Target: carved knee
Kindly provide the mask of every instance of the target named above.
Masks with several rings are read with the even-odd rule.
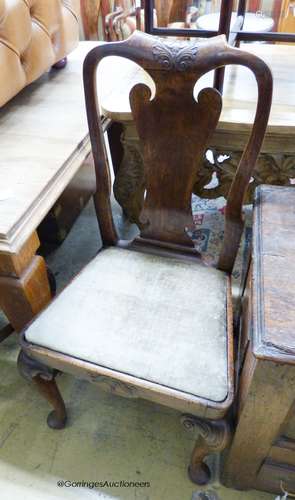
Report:
[[[190,431],[196,429],[199,434],[191,457],[191,461],[188,470],[190,479],[195,483],[199,485],[207,484],[210,479],[211,475],[209,467],[204,461],[205,457],[212,453],[220,452],[229,444],[231,435],[229,423],[225,420],[206,420],[190,415],[183,415],[181,419],[182,423],[186,429]]]

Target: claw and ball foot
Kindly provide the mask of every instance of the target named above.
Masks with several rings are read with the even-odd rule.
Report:
[[[183,415],[181,419],[183,426],[190,431],[196,429],[199,433],[197,441],[193,450],[189,467],[188,472],[190,479],[195,483],[199,485],[204,485],[209,482],[211,475],[209,467],[204,461],[205,457],[212,453],[220,452],[230,443],[230,428],[228,423],[224,420],[204,420],[194,416],[188,415]]]
[[[19,355],[18,360],[18,370],[23,377],[33,382],[42,396],[50,403],[54,410],[49,413],[47,420],[48,426],[53,429],[61,429],[65,427],[67,418],[65,405],[56,383],[55,378],[58,372],[51,368],[30,357],[26,352],[22,350]]]

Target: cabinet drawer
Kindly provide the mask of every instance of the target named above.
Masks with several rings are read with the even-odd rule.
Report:
[[[277,493],[282,493],[281,484],[284,489],[290,493],[295,493],[295,440],[281,436],[271,448],[266,459],[259,472],[257,479],[260,487],[269,491],[273,491]]]
[[[263,490],[280,494],[282,494],[282,488],[290,493],[295,493],[295,466],[287,464],[277,463],[267,459],[261,468],[257,478],[257,482],[254,486]]]
[[[280,437],[276,443],[272,446],[269,453],[267,457],[270,461],[277,463],[281,463],[291,465],[295,467],[295,441],[284,436]]]

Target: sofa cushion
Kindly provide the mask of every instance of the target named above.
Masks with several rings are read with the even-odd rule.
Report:
[[[198,263],[157,256],[110,247],[100,252],[73,281],[28,328],[25,335],[29,342],[105,367],[203,398],[217,402],[223,401],[228,393],[227,332],[226,300],[227,278],[225,273]]]

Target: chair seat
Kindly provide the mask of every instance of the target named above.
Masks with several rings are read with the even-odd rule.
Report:
[[[227,327],[226,301],[227,291],[227,277],[225,273],[198,263],[172,258],[151,255],[112,247],[101,251],[72,282],[36,319],[27,329],[25,336],[29,342],[123,373],[186,393],[216,402],[224,401],[228,394]]]

